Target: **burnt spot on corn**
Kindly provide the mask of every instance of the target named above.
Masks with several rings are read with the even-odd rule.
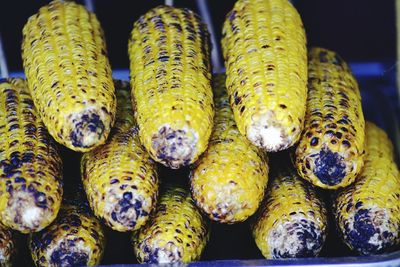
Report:
[[[159,129],[157,134],[153,135],[152,140],[152,147],[156,153],[156,158],[161,162],[170,167],[174,169],[189,165],[193,158],[196,151],[196,147],[197,137],[193,133],[189,133],[187,130],[181,129],[176,130],[171,128],[168,126],[164,126]]]
[[[40,266],[47,266],[51,265],[58,266],[78,266],[95,265],[99,263],[104,247],[104,236],[102,227],[97,219],[91,213],[87,213],[85,208],[81,205],[69,204],[66,203],[78,201],[79,197],[73,197],[71,201],[65,200],[56,220],[45,229],[31,235],[30,243],[31,253],[34,261]]]
[[[283,236],[280,243],[273,243],[277,245],[272,247],[272,256],[275,258],[294,258],[313,257],[319,253],[324,242],[324,238],[321,232],[321,229],[317,229],[315,223],[311,221],[304,219],[300,219],[298,220],[293,220],[291,223],[284,226],[283,229],[276,230],[272,232],[270,238],[280,238],[277,236]],[[270,242],[274,242],[272,239]]]
[[[330,185],[336,185],[340,183],[346,174],[346,166],[343,158],[341,155],[326,148],[319,152],[318,156],[315,161],[314,173],[323,184]]]
[[[70,138],[73,146],[77,147],[86,148],[92,147],[97,141],[97,140],[101,138],[105,129],[105,127],[99,115],[95,113],[89,112],[88,114],[84,114],[78,119],[73,121],[74,125],[73,129],[70,133]]]
[[[71,243],[67,242],[69,243],[61,243],[59,248],[55,249],[52,253],[50,257],[50,263],[56,266],[84,266],[88,265],[88,263],[89,257],[87,253],[81,252],[71,252],[71,248],[67,246],[75,245],[71,241]]]
[[[364,209],[360,208],[354,215],[353,220],[350,224],[349,220],[345,225],[344,231],[345,230],[344,234],[348,238],[346,239],[353,248],[361,254],[364,255],[376,254],[387,249],[394,245],[390,242],[393,237],[393,233],[383,230],[382,226],[373,221],[377,220],[372,216],[377,216],[377,214],[373,213],[368,209]]]

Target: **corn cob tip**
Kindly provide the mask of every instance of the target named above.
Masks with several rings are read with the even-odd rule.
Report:
[[[55,216],[54,212],[47,208],[47,200],[45,194],[40,192],[36,192],[32,193],[23,191],[18,191],[13,193],[8,202],[9,205],[2,215],[2,219],[4,224],[9,225],[13,228],[23,233],[34,232],[38,231],[45,227],[53,220]]]
[[[323,231],[316,226],[314,222],[309,220],[305,217],[300,215],[291,216],[291,222],[286,223],[279,227],[274,228],[269,234],[265,242],[269,242],[269,247],[272,248],[274,258],[282,258],[305,257],[312,257],[318,254],[323,244],[324,240]]]
[[[152,136],[152,147],[156,152],[156,156],[159,161],[163,163],[170,168],[175,169],[185,166],[189,165],[193,160],[196,150],[196,145],[198,141],[198,134],[187,126],[177,130],[167,125],[160,127],[158,132]]]
[[[297,140],[293,140],[293,135],[287,134],[287,128],[281,125],[272,111],[270,112],[256,116],[254,115],[252,118],[252,124],[248,127],[247,132],[247,136],[250,141],[257,146],[262,148],[270,152],[275,152],[283,150],[291,146]],[[300,129],[292,128],[292,133],[301,131]],[[300,134],[296,134],[297,138]]]
[[[105,122],[112,122],[111,116],[101,109],[93,108],[89,108],[84,111],[79,113],[70,115],[68,119],[67,125],[72,125],[70,132],[70,137],[73,147],[78,150],[85,151],[104,142],[106,138],[105,129]]]
[[[144,257],[144,262],[151,263],[165,264],[172,263],[180,262],[182,257],[178,254],[180,254],[180,248],[178,247],[174,244],[169,244],[167,249],[165,248],[160,248],[158,244],[151,244],[155,242],[152,242],[150,240],[149,244],[144,244],[144,248],[146,249],[147,247],[146,254]],[[147,240],[144,242],[148,242]]]
[[[396,232],[393,231],[393,223],[391,220],[390,211],[384,208],[372,207],[374,208],[366,208],[360,209],[349,218],[348,219],[343,234],[347,237],[346,240],[353,248],[363,255],[377,254],[389,245],[390,246],[395,238]]]

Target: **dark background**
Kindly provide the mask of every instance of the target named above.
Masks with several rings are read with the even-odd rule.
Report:
[[[338,0],[334,1],[314,0],[295,0],[294,3],[302,17],[307,33],[309,45],[323,46],[338,51],[347,61],[374,61],[381,60],[395,64],[396,55],[395,9],[393,0]],[[163,1],[149,0],[134,1],[124,0],[94,0],[96,12],[105,32],[111,64],[114,69],[128,69],[127,41],[134,21],[149,9],[163,3]],[[20,51],[20,46],[22,34],[22,28],[28,17],[36,12],[43,5],[50,1],[38,0],[33,1],[27,0],[3,0],[1,7],[2,13],[0,17],[0,32],[3,37],[6,55],[10,71],[18,71],[22,70]],[[225,15],[233,6],[235,0],[209,0],[210,8],[216,32],[219,36]],[[192,8],[197,11],[195,0],[175,0],[175,6]]]

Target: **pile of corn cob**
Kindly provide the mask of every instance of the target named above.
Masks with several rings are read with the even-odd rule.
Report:
[[[210,220],[230,224],[248,221],[255,241],[265,258],[312,257],[318,255],[326,240],[328,211],[335,215],[338,232],[346,244],[357,253],[368,255],[389,251],[400,242],[400,178],[391,143],[386,134],[371,122],[364,122],[358,85],[345,61],[335,52],[322,48],[307,48],[305,33],[300,16],[288,0],[238,0],[226,17],[222,35],[222,48],[227,74],[212,75],[210,60],[210,40],[207,27],[192,10],[164,6],[153,8],[134,23],[129,43],[131,84],[113,80],[103,33],[96,16],[74,2],[55,0],[30,17],[23,30],[22,57],[27,80],[12,78],[0,80],[0,187],[0,265],[11,265],[14,247],[12,230],[30,234],[29,245],[35,266],[95,265],[100,263],[105,245],[104,224],[116,231],[132,231],[132,247],[138,261],[148,263],[190,262],[200,259],[210,235]],[[56,142],[82,154],[80,180],[63,179],[62,160]],[[157,163],[173,169],[190,167],[187,188],[169,184],[165,176],[160,187]],[[332,190],[333,205],[327,208],[318,188]]]

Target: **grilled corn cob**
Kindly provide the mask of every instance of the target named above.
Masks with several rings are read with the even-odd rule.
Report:
[[[49,135],[37,113],[26,85],[23,79],[12,78],[0,80],[0,185],[0,222],[5,226],[24,233],[41,230],[53,221],[57,214],[61,203],[62,193],[62,164],[55,144]]]
[[[352,249],[363,255],[375,254],[384,252],[391,249],[395,245],[400,243],[399,228],[400,230],[400,175],[394,159],[392,144],[383,130],[368,121],[366,124],[366,148],[365,164],[355,183],[344,189],[339,192],[336,199],[334,211],[338,227],[346,244]]]
[[[15,253],[15,244],[12,232],[8,229],[2,226],[0,226],[0,266],[5,267],[12,266],[12,263],[13,257]]]
[[[82,158],[82,176],[85,189],[90,205],[98,217],[102,218],[105,223],[115,230],[122,231],[136,230],[142,226],[148,218],[156,203],[158,188],[158,180],[155,164],[150,160],[149,156],[140,143],[133,117],[132,107],[130,99],[130,89],[128,84],[117,82],[115,86],[117,98],[117,113],[115,126],[111,134],[111,138],[103,145],[85,154]]]
[[[130,69],[132,90],[132,97],[134,101],[135,113],[139,128],[140,139],[153,159],[171,168],[178,168],[194,162],[206,149],[213,125],[213,101],[211,85],[211,70],[209,58],[209,36],[206,26],[195,13],[188,9],[182,9],[165,6],[160,6],[150,10],[134,24],[129,43]]]
[[[308,257],[318,255],[325,241],[327,229],[327,225],[326,210],[324,204],[318,197],[313,187],[299,177],[291,166],[282,166],[277,170],[273,171],[272,183],[268,187],[265,201],[261,206],[252,225],[252,232],[256,242],[264,257],[269,258],[275,258]]]
[[[65,199],[57,218],[50,226],[39,232],[31,234],[29,242],[30,251],[34,262],[36,266],[91,266],[100,264],[103,253],[105,242],[104,231],[99,221],[90,212],[89,206],[84,199],[76,198]]]
[[[238,0],[233,9],[228,13],[223,27],[222,40],[222,49],[227,71],[227,79],[226,83],[231,105],[239,131],[256,145],[272,152],[286,149],[298,141],[303,127],[307,89],[307,68],[306,37],[300,16],[292,5],[286,0]]]
[[[309,54],[309,91],[304,132],[296,152],[296,166],[300,175],[317,186],[329,189],[335,189],[349,185],[354,181],[356,176],[360,171],[363,164],[364,142],[364,119],[362,111],[360,94],[357,83],[348,66],[337,53],[322,48],[312,48]]]
[[[155,213],[151,217],[147,224],[136,232],[133,237],[133,244],[137,260],[141,263],[163,263],[186,262],[194,261],[199,259],[206,244],[209,238],[209,226],[206,220],[202,216],[195,206],[188,192],[180,188],[170,188],[163,194],[162,194]]]
[[[268,173],[267,158],[261,150],[251,144],[245,137],[241,135],[237,129],[230,106],[225,86],[225,75],[220,75],[215,77],[214,82],[214,102],[216,107],[215,124],[214,130],[211,136],[210,143],[207,150],[196,164],[191,173],[191,190],[195,203],[213,220],[226,223],[232,223],[244,221],[256,211],[263,197],[268,178]]]
[[[22,56],[24,68],[31,94],[45,125],[55,140],[73,150],[82,152],[87,151],[105,142],[114,120],[116,108],[114,90],[102,29],[95,15],[87,11],[84,7],[73,2],[56,0],[41,8],[38,13],[30,17],[23,29]]]

